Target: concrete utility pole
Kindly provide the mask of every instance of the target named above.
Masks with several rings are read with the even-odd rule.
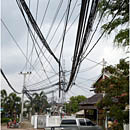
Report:
[[[66,88],[65,83],[66,85],[65,80],[65,60],[63,58],[63,65],[62,78],[63,83],[62,88],[62,98],[61,102],[63,105],[66,101],[66,96],[64,91]]]
[[[63,88],[62,93],[62,104],[64,104],[66,100],[65,97],[66,99],[65,95],[65,91],[64,93],[65,87],[65,71],[64,73],[65,69],[62,73],[64,74],[62,74],[63,76],[63,81],[62,90]]]
[[[52,91],[52,105],[54,105],[54,91]]]
[[[24,89],[26,86],[26,75],[31,74],[31,72],[26,72],[24,73],[20,72],[20,75],[21,73],[24,77],[23,83],[22,96],[21,100],[22,102],[21,109],[20,122],[20,123],[23,122],[23,114],[24,100]]]
[[[105,67],[107,62],[106,62],[104,58],[103,59],[103,73],[102,71],[103,75],[103,81],[105,78]],[[99,121],[98,117],[99,119],[98,114],[99,112],[97,108],[97,126],[98,124],[98,119]],[[105,95],[105,91],[102,92],[104,98]]]
[[[105,75],[105,70],[106,62],[104,58],[103,59],[103,79],[105,79],[104,73]]]

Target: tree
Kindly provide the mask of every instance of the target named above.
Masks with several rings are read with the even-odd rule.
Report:
[[[85,98],[87,97],[80,95],[78,96],[73,96],[70,98],[70,102],[69,103],[65,103],[64,106],[66,106],[66,112],[71,114],[72,113],[78,112],[79,110],[79,103],[87,99]]]
[[[129,0],[101,0],[99,4],[99,11],[101,15],[104,11],[104,17],[102,17],[107,19],[107,24],[106,22],[102,27],[103,30],[107,30],[107,33],[108,35],[112,33],[111,32],[115,30],[116,32],[117,30],[117,34],[115,36],[114,42],[119,46],[128,47],[129,45],[129,25],[128,27],[129,21]],[[110,20],[111,21],[112,17],[116,17],[115,18],[112,23],[109,26],[107,25],[111,22],[108,22]]]
[[[6,101],[7,97],[7,93],[5,89],[1,90],[1,97],[0,95],[1,99],[1,107],[3,110],[1,114],[1,117],[4,117],[6,113],[5,110]]]
[[[32,102],[32,107],[33,115],[36,111],[38,114],[44,113],[43,112],[47,107],[48,106],[47,97],[43,91],[39,94],[38,93],[34,93],[33,95]]]
[[[14,93],[10,93],[8,96],[6,90],[1,90],[1,107],[5,110],[3,111],[2,112],[2,116],[3,118],[6,114],[10,114],[10,117],[13,117],[14,115],[14,113],[18,115],[19,115],[19,114],[21,110],[21,98]]]
[[[118,63],[115,67],[111,66],[106,67],[105,70],[107,73],[109,72],[111,76],[110,77],[106,79],[101,81],[101,82],[96,84],[97,88],[103,90],[105,92],[105,96],[101,102],[97,104],[99,108],[106,109],[109,111],[109,115],[110,117],[115,119],[118,120],[118,124],[115,126],[114,130],[123,130],[123,123],[129,123],[129,110],[125,108],[129,105],[129,63],[127,62],[123,59],[121,59],[119,65]]]
[[[18,116],[20,114],[21,110],[21,98],[14,93],[10,93],[8,97],[7,98],[6,103],[6,107],[10,113],[10,114],[12,118],[14,113],[16,113]]]
[[[2,90],[1,91],[1,107],[5,107],[4,106],[6,102],[7,101],[5,101],[7,97],[7,93],[5,89],[4,89]]]

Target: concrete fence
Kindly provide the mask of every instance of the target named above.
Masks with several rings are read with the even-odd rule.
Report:
[[[129,130],[129,124],[124,124],[124,130]]]
[[[31,118],[31,123],[32,125],[35,129],[40,128],[51,127],[56,126],[60,126],[61,120],[60,116],[56,116],[42,115],[33,115]]]

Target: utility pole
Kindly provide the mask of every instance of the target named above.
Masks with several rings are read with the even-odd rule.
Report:
[[[105,70],[106,62],[104,58],[103,59],[103,81],[105,78]],[[103,98],[105,95],[105,91],[103,91]]]
[[[103,81],[105,78],[105,70],[106,62],[104,58],[103,59],[103,72],[102,70],[103,77]],[[97,126],[98,124],[98,119],[99,121],[98,117],[99,118],[98,116],[99,112],[97,108]],[[103,97],[105,96],[105,91],[102,91]]]
[[[105,79],[105,75],[104,77],[105,72],[105,68],[106,62],[104,58],[103,59],[103,79]]]
[[[54,105],[54,91],[52,91],[52,105]]]
[[[65,83],[66,85],[65,80],[65,69],[63,72],[63,79],[62,92],[62,104],[64,104],[66,100],[65,94],[64,89],[65,91]]]
[[[20,75],[21,73],[24,77],[23,83],[22,96],[21,100],[22,102],[21,109],[20,122],[20,123],[23,122],[23,114],[24,100],[24,89],[26,86],[26,75],[31,74],[31,72],[23,72],[25,73],[20,72]]]
[[[63,65],[62,78],[63,83],[62,88],[62,103],[63,105],[66,101],[65,93],[64,90],[66,89],[65,86],[66,88],[65,83],[65,60],[63,58]]]

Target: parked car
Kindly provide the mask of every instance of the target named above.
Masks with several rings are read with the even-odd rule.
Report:
[[[103,129],[99,126],[95,124],[90,120],[85,118],[76,118],[72,119],[62,119],[60,127],[61,130],[101,130]]]

